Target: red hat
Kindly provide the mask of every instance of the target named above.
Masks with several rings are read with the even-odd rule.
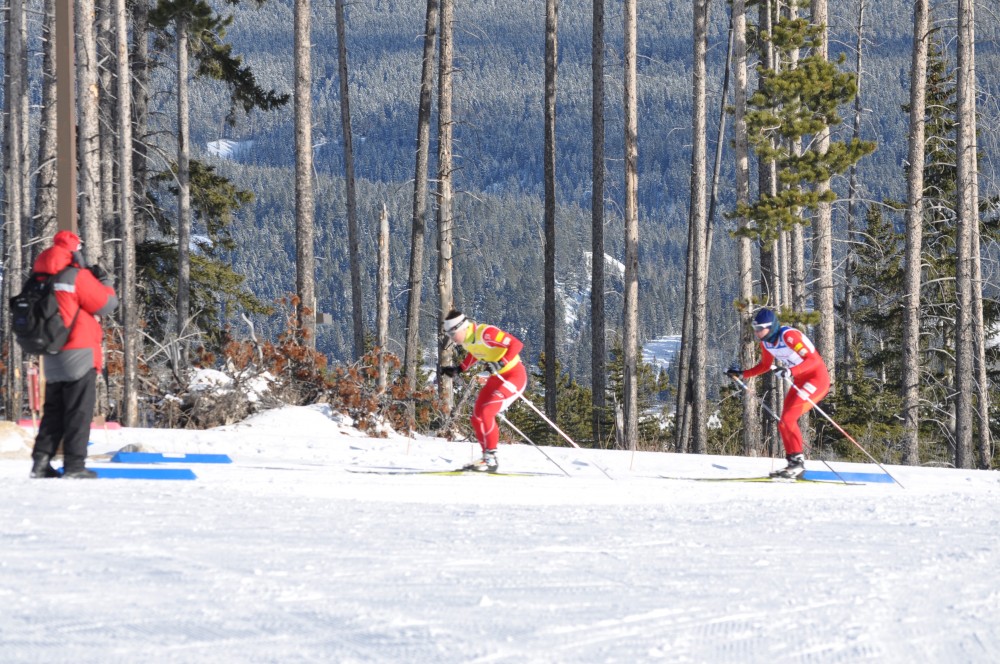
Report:
[[[82,245],[81,241],[78,235],[70,231],[63,230],[56,233],[54,237],[54,245],[64,248],[72,252],[81,249]]]

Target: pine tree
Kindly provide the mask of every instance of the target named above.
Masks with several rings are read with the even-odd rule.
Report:
[[[228,233],[236,212],[253,201],[253,193],[237,188],[226,178],[217,174],[213,168],[197,160],[191,160],[192,211],[195,222],[206,231],[208,241],[197,241],[199,251],[191,255],[191,301],[196,323],[205,335],[209,349],[216,349],[225,339],[225,312],[232,306],[249,313],[266,313],[270,309],[243,288],[244,277],[233,270],[226,255],[237,247]],[[147,241],[137,247],[137,272],[140,284],[139,292],[148,325],[146,332],[160,339],[167,334],[167,321],[164,315],[171,310],[177,279],[177,244]],[[163,172],[154,177],[154,183],[166,188],[167,194],[176,195],[177,191],[170,172]],[[155,206],[156,220],[162,229],[169,229],[171,221],[160,206]]]
[[[775,196],[763,191],[756,202],[749,204],[737,204],[735,216],[747,218],[749,223],[736,234],[758,239],[765,244],[773,242],[780,232],[804,223],[799,211],[815,209],[820,202],[831,202],[837,197],[833,191],[818,192],[811,186],[846,170],[864,156],[874,151],[875,143],[856,139],[844,142],[832,141],[827,152],[822,154],[811,151],[798,152],[794,147],[797,142],[843,122],[837,109],[852,100],[858,89],[854,73],[838,71],[837,63],[831,63],[814,53],[799,60],[796,68],[780,70],[758,67],[760,86],[748,103],[750,110],[746,117],[749,143],[764,162],[774,161],[777,165],[780,188]],[[815,49],[821,42],[822,27],[810,25],[807,20],[782,17],[764,38],[770,39],[776,49],[786,55],[797,49]]]
[[[190,160],[188,56],[192,56],[196,64],[194,75],[222,81],[229,87],[230,106],[226,122],[234,124],[238,109],[248,114],[252,109],[273,110],[286,104],[290,95],[265,90],[258,85],[253,71],[242,63],[242,57],[232,54],[232,46],[223,41],[234,16],[217,14],[206,0],[161,0],[149,16],[150,25],[162,31],[159,37],[162,42],[170,37],[166,31],[172,26],[177,53],[177,161],[168,179],[177,183],[173,189],[177,196],[176,243],[175,249],[177,264],[174,273],[176,280],[176,329],[178,341],[186,336],[189,318],[205,320],[205,312],[196,305],[194,292],[197,269],[192,265],[199,258],[191,254],[192,213],[198,197],[196,165]],[[148,251],[140,251],[138,256],[163,255],[162,247],[150,246]],[[141,269],[148,275],[161,278],[164,273],[160,268],[150,272],[146,264]],[[182,365],[186,362],[186,344],[181,343],[179,360]],[[219,177],[203,171],[202,175],[209,181],[219,185]],[[161,230],[172,236],[171,225],[164,224]],[[215,217],[210,213],[203,216],[209,224]],[[225,289],[232,286],[231,280],[224,280]],[[221,266],[214,266],[213,272],[226,270]]]

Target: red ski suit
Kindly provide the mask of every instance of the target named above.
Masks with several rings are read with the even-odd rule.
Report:
[[[523,342],[493,326],[473,323],[462,346],[468,353],[459,367],[463,372],[479,361],[491,363],[499,367],[487,380],[477,397],[470,421],[478,441],[484,451],[496,449],[499,439],[499,432],[496,422],[496,416],[510,405],[526,389],[527,375],[519,354],[523,348]]]
[[[803,442],[798,420],[829,393],[830,378],[824,362],[811,341],[800,331],[791,327],[781,327],[776,339],[771,343],[765,340],[761,341],[762,357],[757,365],[743,372],[744,378],[751,378],[769,371],[775,361],[790,369],[794,386],[787,392],[778,429],[787,455],[802,453]],[[809,401],[800,394],[800,389],[808,396]]]

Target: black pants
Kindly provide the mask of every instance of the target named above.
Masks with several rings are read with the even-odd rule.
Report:
[[[33,454],[36,458],[41,455],[55,456],[61,441],[64,451],[64,471],[81,470],[85,465],[92,421],[96,402],[96,369],[91,369],[84,377],[76,381],[50,382],[46,384],[43,414],[35,442]]]

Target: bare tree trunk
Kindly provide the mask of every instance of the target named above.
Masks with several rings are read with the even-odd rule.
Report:
[[[909,171],[907,181],[908,194],[906,215],[902,355],[902,389],[904,430],[903,463],[914,466],[920,464],[919,435],[919,390],[922,361],[919,342],[920,324],[922,244],[924,183],[926,94],[929,35],[929,0],[914,0],[913,47],[911,69],[908,150]]]
[[[119,288],[123,334],[123,355],[124,365],[122,411],[122,419],[125,426],[134,427],[139,425],[138,408],[138,382],[137,378],[139,339],[136,281],[135,220],[133,210],[134,203],[132,181],[132,144],[131,84],[128,54],[128,18],[125,0],[113,0],[113,6],[116,42],[118,143],[120,220],[122,232],[122,272]]]
[[[177,34],[177,134],[178,242],[177,329],[180,368],[187,365],[187,345],[183,340],[187,332],[187,326],[190,313],[190,247],[191,225],[190,173],[189,88],[188,19],[180,16],[177,20],[176,30]]]
[[[692,439],[691,452],[701,455],[707,451],[707,426],[708,414],[706,372],[707,355],[706,351],[707,331],[706,309],[708,268],[705,241],[707,233],[706,186],[707,156],[706,64],[707,45],[708,0],[695,0],[694,11],[693,121],[692,125],[693,137],[691,191],[692,233],[696,241],[693,272],[692,355]]]
[[[969,159],[973,168],[970,181],[971,210],[975,212],[974,223],[970,226],[971,240],[971,277],[972,331],[976,390],[977,430],[977,468],[990,469],[992,460],[992,447],[990,425],[990,388],[986,352],[986,336],[983,299],[979,211],[977,112],[975,94],[976,82],[975,30],[974,2],[969,5],[970,16],[969,21],[969,61],[971,89],[968,101],[971,114],[969,131],[971,142]]]
[[[35,186],[34,236],[36,243],[31,246],[30,255],[32,260],[44,246],[37,241],[55,235],[57,206],[56,189],[56,165],[57,151],[55,53],[54,25],[55,0],[44,0],[44,15],[42,33],[43,61],[42,66],[42,100],[40,115],[38,159],[38,168]]]
[[[623,342],[624,378],[624,443],[626,448],[635,449],[638,442],[638,382],[637,378],[638,330],[638,205],[637,201],[638,175],[637,166],[638,158],[637,85],[637,0],[624,0],[623,10],[624,20],[624,128],[625,193],[624,220],[625,244],[625,276]]]
[[[557,366],[555,270],[555,223],[556,204],[555,177],[556,143],[555,136],[558,42],[557,38],[558,22],[558,0],[546,0],[545,40],[544,123],[544,188],[545,192],[544,213],[545,242],[544,257],[544,307],[545,329],[544,339],[545,359],[545,408],[547,416],[555,422],[557,418]]]
[[[957,17],[958,21],[957,40],[958,59],[957,102],[958,106],[957,171],[958,207],[956,241],[956,287],[957,309],[955,362],[956,368],[954,388],[956,409],[955,466],[959,468],[973,467],[972,445],[972,403],[974,383],[973,361],[972,246],[972,229],[978,222],[978,203],[976,197],[977,160],[975,130],[976,112],[974,66],[974,0],[958,0]]]
[[[439,13],[439,0],[427,0],[418,123],[416,161],[414,184],[409,282],[409,295],[404,366],[406,385],[411,390],[415,389],[417,367],[422,357],[419,344],[419,320],[420,316],[427,204],[429,145],[431,100],[433,89],[434,51]]]
[[[699,245],[695,237],[693,223],[688,226],[685,278],[685,295],[681,331],[681,344],[678,356],[678,382],[675,412],[675,452],[686,453],[690,448],[690,428],[689,424],[690,406],[692,341],[691,337],[693,306],[693,283],[694,253]]]
[[[857,162],[851,165],[849,175],[847,227],[848,239],[847,259],[845,266],[845,279],[844,298],[842,311],[844,335],[844,351],[841,365],[842,373],[846,383],[846,394],[851,395],[854,372],[853,348],[855,344],[855,329],[853,317],[854,301],[855,249],[859,244],[856,229],[857,205]],[[864,24],[865,0],[859,0],[858,10],[855,71],[857,83],[857,92],[855,96],[852,140],[860,140],[862,111],[862,89],[863,79],[862,58],[864,38]]]
[[[706,265],[710,263],[712,252],[714,232],[714,226],[717,212],[719,184],[721,174],[723,150],[727,117],[727,107],[730,82],[730,71],[732,67],[733,49],[733,30],[732,17],[730,16],[727,44],[726,60],[722,91],[719,103],[719,117],[717,125],[716,147],[711,184],[711,191],[708,201],[707,224],[705,247]]]
[[[803,225],[797,223],[791,230],[783,233],[786,237],[788,250],[782,253],[782,257],[788,261],[788,269],[783,269],[783,275],[787,275],[790,286],[790,291],[786,289],[786,294],[790,292],[790,300],[794,309],[801,312],[805,311],[807,307],[807,281],[805,263],[805,233]],[[788,70],[797,70],[799,66],[800,52],[798,48],[793,48],[789,55]],[[798,139],[789,139],[791,150],[797,157],[802,155],[802,141]],[[794,4],[788,4],[785,9],[792,20],[799,18],[798,7]],[[796,210],[796,217],[803,218],[803,212],[800,208]],[[782,190],[789,189],[791,185],[783,185]]]
[[[150,76],[149,51],[149,0],[134,0],[131,5],[132,21],[132,46],[131,53],[133,128],[132,162],[134,201],[137,211],[141,211],[147,204],[147,173],[148,169],[146,140],[148,132]],[[146,233],[145,219],[148,215],[140,215],[135,218],[135,239],[137,245],[145,241]],[[141,349],[141,339],[136,342]]]
[[[32,254],[24,248],[32,239],[32,199],[31,192],[33,167],[31,139],[32,135],[32,124],[29,101],[31,86],[29,70],[28,0],[21,0],[22,14],[19,27],[21,44],[22,48],[20,62],[22,86],[19,100],[20,108],[20,123],[19,160],[22,165],[20,172],[21,204],[20,209],[21,229],[20,268],[27,275],[33,266]]]
[[[101,230],[102,237],[117,237],[114,226],[116,218],[114,196],[115,132],[115,99],[112,90],[114,86],[111,16],[111,0],[97,0],[97,31],[96,50],[99,67],[99,118],[98,137],[100,184],[99,191],[99,219],[103,226]],[[115,254],[119,246],[117,242],[109,247],[110,253]],[[106,265],[115,265],[115,260],[105,260]]]
[[[312,79],[311,60],[311,0],[294,0],[294,91],[294,124],[296,163],[295,170],[296,254],[296,292],[299,299],[298,321],[302,335],[302,343],[311,350],[316,348],[316,317],[317,305],[315,279],[315,207],[313,171],[312,113],[311,90]],[[345,137],[345,151],[350,144],[350,135]],[[341,72],[340,77],[343,82],[345,72]],[[338,0],[336,10],[342,9]],[[339,36],[340,18],[337,14]]]
[[[748,204],[750,195],[749,151],[746,118],[748,81],[746,27],[746,0],[732,0],[732,20],[734,96],[734,130],[736,203]],[[739,311],[740,329],[740,347],[739,360],[741,368],[752,366],[757,341],[750,331],[750,321],[754,312],[750,304],[753,300],[754,269],[753,262],[753,243],[748,237],[740,237],[737,241],[737,265],[740,302],[747,305]],[[749,455],[760,447],[760,435],[759,402],[756,383],[743,393],[743,432],[740,454]],[[745,217],[736,220],[740,228],[745,228],[749,222]]]
[[[696,164],[699,136],[694,134],[695,145],[692,154],[692,173],[689,212],[688,247],[686,257],[685,294],[679,362],[677,404],[675,414],[675,445],[678,452],[698,452],[697,441],[692,442],[691,435],[693,429],[691,419],[693,402],[696,398],[698,375],[704,376],[704,357],[695,357],[696,340],[694,320],[698,310],[696,289],[699,282],[699,261],[706,261],[705,252],[709,246],[705,205],[705,163],[707,159],[707,146],[704,142],[707,129],[707,117],[705,107],[705,64],[703,58],[699,69],[698,57],[699,37],[695,32],[694,110],[695,116],[693,127],[697,124],[699,99],[698,88],[700,83],[702,92],[700,99],[703,131],[701,137],[702,163],[700,195],[696,188],[697,168]],[[696,31],[698,26],[700,6],[696,1],[694,18]],[[700,202],[701,208],[700,218],[697,209]],[[707,15],[707,0],[703,10]]]
[[[349,99],[348,68],[344,6],[344,0],[336,0],[339,69],[341,104],[341,116],[344,138],[346,191],[349,253],[352,289],[352,310],[354,345],[354,359],[358,361],[364,353],[364,333],[363,296],[361,282],[361,260],[359,246],[359,228],[355,179],[353,145]]]
[[[605,280],[604,207],[605,170],[604,157],[605,148],[604,89],[604,0],[592,0],[593,9],[592,32],[592,204],[591,229],[592,234],[591,265],[591,360],[592,382],[592,434],[595,445],[602,447],[606,436],[603,426],[606,415],[606,357],[604,284]]]
[[[103,240],[101,224],[100,193],[100,170],[98,64],[95,33],[96,18],[94,0],[76,0],[76,70],[77,78],[79,177],[79,213],[80,235],[84,243],[84,255],[89,265],[99,262],[103,255]]]
[[[388,344],[390,273],[389,247],[390,242],[389,231],[389,218],[386,206],[383,202],[379,223],[378,244],[378,272],[376,320],[376,344],[379,350],[378,377],[378,388],[380,393],[384,392],[387,386],[387,365],[385,356]]]
[[[807,309],[808,303],[805,262],[805,235],[803,225],[796,224],[792,229],[785,234],[788,240],[789,251],[783,252],[783,256],[788,259],[791,268],[782,271],[787,274],[790,287],[792,308],[802,313]]]
[[[982,274],[979,224],[977,223],[972,230],[972,292],[973,314],[973,350],[975,357],[975,366],[977,393],[976,409],[977,413],[977,468],[990,469],[992,465],[992,438],[990,428],[990,386],[986,353],[986,334],[984,316],[982,285],[983,281]],[[978,202],[978,191],[975,197]]]
[[[832,250],[832,203],[821,202],[817,207],[813,227],[813,260],[815,277],[814,296],[814,305],[821,317],[817,327],[816,346],[825,363],[832,379],[836,376],[835,310],[834,305],[833,263]],[[828,45],[828,17],[827,0],[811,0],[811,20],[814,25],[823,26],[822,40],[819,51],[823,58],[827,59]],[[820,154],[825,154],[830,148],[830,130],[826,126],[813,140],[813,149]],[[821,193],[831,190],[829,179],[817,184],[816,190]]]
[[[787,261],[787,252],[781,249],[783,240],[788,236],[783,232],[778,239],[760,248],[761,277],[761,294],[764,301],[772,308],[779,309],[787,303],[789,292],[787,285],[788,271],[782,269],[781,265],[783,256]],[[773,196],[777,196],[777,165],[774,160],[759,162],[758,170],[760,192]],[[760,31],[769,34],[773,31],[774,16],[778,13],[777,0],[764,0],[758,4],[758,23]],[[765,388],[765,400],[769,402],[772,412],[779,413],[781,406],[779,390],[775,389],[775,381],[770,375],[762,377]],[[777,71],[779,67],[776,51],[770,39],[762,40],[760,57],[763,65],[768,68]],[[768,456],[773,456],[777,447],[778,435],[776,423],[771,418],[765,428]]]
[[[28,193],[24,188],[23,171],[29,167],[24,160],[24,145],[28,138],[23,132],[24,97],[27,92],[25,62],[27,52],[23,28],[26,17],[24,0],[10,0],[7,6],[5,33],[4,125],[4,189],[6,194],[4,204],[4,265],[10,267],[4,274],[4,302],[21,290],[25,276],[22,272],[23,214],[23,199]],[[5,412],[7,419],[17,422],[21,414],[23,395],[21,376],[22,352],[10,331],[10,310],[5,306],[3,313],[3,330],[7,348],[7,359]]]
[[[440,15],[439,57],[438,142],[438,289],[439,309],[438,326],[443,325],[446,315],[453,307],[453,232],[452,183],[452,103],[453,35],[454,5],[453,0],[441,0]],[[446,376],[439,376],[439,395],[447,404],[450,412],[453,401],[452,379]],[[453,364],[451,343],[441,348],[439,366]]]

